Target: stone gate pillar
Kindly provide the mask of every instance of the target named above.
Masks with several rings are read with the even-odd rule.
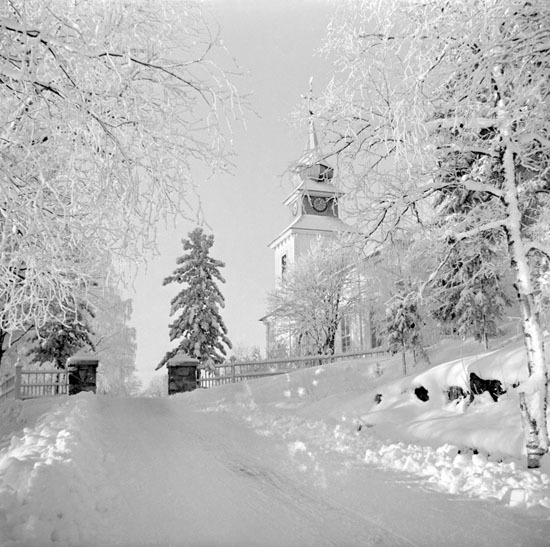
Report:
[[[168,375],[168,395],[195,390],[198,386],[197,377],[196,377],[199,361],[186,354],[179,353],[167,361]]]
[[[72,357],[67,360],[68,380],[68,395],[74,395],[83,391],[90,391],[96,394],[96,388],[97,368],[99,363],[98,359],[86,357]]]

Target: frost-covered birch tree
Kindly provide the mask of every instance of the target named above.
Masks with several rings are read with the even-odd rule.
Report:
[[[226,64],[217,34],[201,3],[189,0],[179,2],[103,0],[76,2],[69,0],[6,0],[0,4],[0,329],[13,334],[30,323],[42,325],[51,317],[50,309],[63,309],[78,291],[84,296],[93,279],[108,279],[105,273],[113,258],[133,262],[154,243],[156,221],[168,214],[186,212],[192,190],[192,169],[200,164],[225,169],[230,123],[239,110],[239,99],[227,72],[219,67]]]
[[[433,222],[433,212],[426,214],[437,196],[465,190],[480,197],[474,206],[447,216],[443,229],[438,222],[439,234],[450,246],[490,233],[498,235],[507,249],[521,311],[530,380],[521,386],[529,466],[538,466],[549,445],[546,419],[548,376],[535,294],[541,268],[532,268],[534,262],[542,262],[547,272],[550,253],[548,234],[550,175],[550,6],[545,0],[527,2],[516,0],[430,0],[420,3],[396,0],[348,1],[329,28],[328,50],[337,57],[335,76],[316,108],[318,129],[323,128],[339,158],[341,174],[346,172],[351,208],[364,225],[369,240],[383,243],[389,234],[404,221]]]
[[[357,279],[358,271],[352,267],[355,265],[352,251],[337,241],[329,241],[322,239],[313,244],[310,251],[299,257],[291,266],[278,286],[269,296],[269,313],[279,324],[283,324],[287,327],[301,354],[333,354],[335,349],[336,336],[342,317],[358,305],[360,287]]]
[[[93,325],[95,348],[95,353],[101,364],[99,371],[98,384],[98,391],[112,395],[136,395],[142,387],[136,373],[136,353],[137,349],[136,336],[136,330],[130,324],[132,312],[132,300],[122,298],[113,286],[108,286],[95,297],[94,301],[96,313]]]

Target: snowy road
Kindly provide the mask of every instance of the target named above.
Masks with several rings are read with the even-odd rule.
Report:
[[[515,511],[499,505],[430,492],[416,479],[375,469],[333,451],[303,452],[298,440],[289,444],[289,439],[259,434],[229,412],[204,412],[190,398],[116,399],[84,395],[60,400],[37,421],[18,419],[23,426],[0,455],[0,545],[38,547],[45,545],[90,546],[160,546],[219,547],[394,546],[537,546],[548,545],[550,526],[532,512]]]
[[[100,410],[105,426],[105,439],[121,439],[110,452],[110,462],[121,464],[107,466],[110,473],[105,480],[123,494],[111,504],[108,513],[111,524],[108,528],[117,532],[101,539],[103,545],[108,539],[118,544],[135,544],[140,541],[148,544],[169,545],[301,546],[338,545],[411,545],[407,541],[370,519],[335,504],[323,489],[313,484],[298,483],[286,447],[260,436],[225,416],[195,413],[174,407],[174,401],[166,399],[135,400],[107,400]],[[120,527],[120,522],[127,522],[128,527]]]

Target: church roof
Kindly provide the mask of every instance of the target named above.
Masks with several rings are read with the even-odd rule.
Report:
[[[290,232],[311,232],[320,234],[341,233],[348,233],[355,232],[356,228],[347,224],[337,217],[320,215],[302,215],[297,218],[278,235],[274,240],[269,243],[269,247],[275,246],[283,236]]]
[[[310,116],[308,123],[308,139],[304,150],[300,159],[296,162],[297,165],[310,166],[320,162],[322,159],[322,155],[319,146],[319,144],[312,115]]]
[[[295,198],[297,194],[303,194],[311,196],[318,195],[327,196],[327,195],[339,197],[345,194],[337,188],[337,187],[331,184],[322,182],[318,182],[310,179],[306,179],[301,181],[287,197],[282,204],[287,205]]]

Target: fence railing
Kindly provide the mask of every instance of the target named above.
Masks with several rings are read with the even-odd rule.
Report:
[[[0,384],[0,401],[11,397],[14,398],[15,384],[15,375],[13,374],[3,380]]]
[[[0,383],[0,401],[10,398],[17,399],[29,399],[54,395],[62,395],[68,393],[68,371],[64,369],[45,370],[23,371],[21,365],[16,365],[14,369],[14,374],[7,377],[4,381]]]
[[[343,360],[365,358],[372,358],[390,354],[386,348],[381,348],[349,353],[344,353],[328,355],[312,355],[296,357],[269,359],[258,361],[231,361],[215,365],[215,371],[202,370],[197,372],[201,374],[198,379],[199,387],[206,388],[258,378],[283,374],[297,370],[312,367]]]

